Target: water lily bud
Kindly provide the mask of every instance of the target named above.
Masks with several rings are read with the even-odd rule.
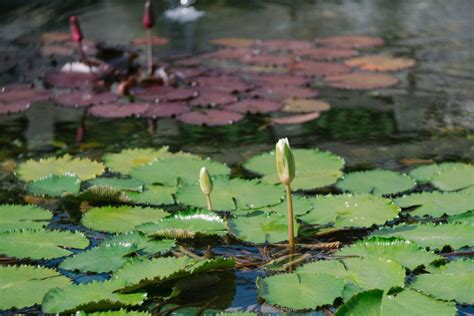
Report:
[[[80,42],[83,40],[83,36],[77,16],[72,16],[69,18],[71,30],[71,34],[72,40],[76,42]]]
[[[287,138],[279,140],[276,145],[275,153],[277,172],[281,182],[286,185],[289,185],[295,177],[295,164],[294,157],[292,152]]]
[[[200,171],[200,175],[199,178],[201,190],[203,193],[203,194],[207,195],[211,194],[211,193],[213,189],[213,183],[211,178],[210,175],[205,167],[202,167]]]
[[[145,28],[149,29],[153,27],[154,23],[154,17],[152,5],[151,0],[146,0],[145,2],[143,20],[143,24]]]

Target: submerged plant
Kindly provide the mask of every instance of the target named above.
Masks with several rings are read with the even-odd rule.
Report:
[[[207,207],[209,211],[212,211],[212,203],[210,194],[212,193],[213,188],[213,184],[212,179],[209,173],[205,167],[202,167],[200,171],[199,179],[200,185],[201,190],[205,196],[206,197]]]

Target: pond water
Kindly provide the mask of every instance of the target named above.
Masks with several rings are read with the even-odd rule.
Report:
[[[187,151],[229,164],[234,175],[242,175],[242,164],[248,157],[271,149],[280,137],[289,137],[294,147],[328,150],[346,159],[346,171],[374,168],[378,167],[406,172],[411,168],[406,159],[428,159],[438,162],[450,161],[473,162],[474,155],[474,2],[469,0],[396,1],[384,0],[296,1],[288,0],[248,1],[226,0],[198,0],[194,7],[205,13],[200,19],[184,23],[172,21],[161,15],[157,18],[156,34],[169,39],[169,44],[159,48],[157,54],[163,59],[179,56],[190,56],[214,50],[209,40],[225,37],[236,37],[262,39],[298,39],[311,40],[316,37],[346,34],[379,36],[385,39],[384,52],[414,58],[417,62],[414,68],[394,73],[401,83],[393,87],[374,91],[344,91],[316,84],[321,94],[317,98],[331,103],[331,108],[314,121],[296,125],[268,125],[261,116],[251,116],[231,126],[219,127],[202,127],[183,124],[171,118],[158,120],[154,129],[150,129],[149,121],[143,118],[109,120],[90,117],[85,118],[85,132],[81,144],[76,144],[76,133],[83,119],[83,111],[44,103],[34,106],[24,113],[0,117],[0,161],[13,160],[18,161],[50,155],[69,153],[99,158],[105,153],[129,147],[158,147],[168,145],[172,151]],[[39,38],[44,31],[69,31],[68,16],[78,15],[85,37],[112,45],[123,45],[144,33],[141,21],[143,2],[122,0],[42,1],[2,0],[0,4],[0,56],[14,58],[18,65],[11,71],[0,73],[0,85],[22,82],[37,82],[46,69],[53,67],[51,60],[38,55]],[[236,286],[234,295],[223,295],[220,308],[251,308],[259,305],[254,280],[264,274],[261,270],[238,271],[224,280]],[[0,203],[21,203],[22,197],[7,171],[0,171]],[[85,230],[66,216],[58,214],[50,227]],[[175,1],[156,1],[156,12],[162,12],[176,6]],[[240,250],[229,247],[216,248],[214,253],[228,255]],[[73,274],[75,280],[82,281],[98,277]],[[84,230],[96,242],[104,237]],[[459,313],[474,313],[473,309],[463,307]],[[247,247],[250,253],[259,253],[254,247]],[[70,60],[59,58],[59,64]]]

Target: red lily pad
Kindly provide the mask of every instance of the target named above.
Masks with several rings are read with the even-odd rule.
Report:
[[[283,103],[267,100],[245,100],[226,106],[224,109],[245,114],[246,113],[256,114],[259,113],[267,113],[274,112],[279,110],[283,107]]]
[[[281,66],[290,65],[295,62],[293,56],[289,55],[248,55],[242,58],[241,57],[241,62],[252,65],[273,66]]]
[[[255,55],[259,53],[259,50],[252,49],[248,48],[226,48],[224,49],[216,50],[216,51],[202,55],[200,56],[204,59],[213,59],[234,60],[240,60],[246,57]]]
[[[279,100],[283,100],[289,98],[309,98],[314,97],[318,95],[318,91],[314,89],[302,87],[290,86],[282,86],[277,85],[273,86],[268,86],[256,89],[250,93],[251,96],[260,98],[264,99]]]
[[[377,37],[364,36],[346,35],[342,35],[340,36],[335,36],[323,38],[316,38],[315,42],[320,45],[333,47],[344,48],[368,48],[380,46],[384,44],[384,39]]]
[[[187,112],[177,117],[178,120],[184,123],[195,125],[218,126],[230,125],[236,122],[241,120],[244,116],[242,114],[223,110],[210,109],[208,110]]]
[[[169,43],[168,39],[160,37],[152,37],[152,46],[161,46],[166,45]],[[135,46],[143,46],[147,45],[148,42],[146,37],[140,37],[131,40],[130,43]]]
[[[198,97],[190,101],[190,105],[193,106],[219,105],[223,105],[232,103],[237,101],[237,97],[234,96],[228,93],[214,90],[206,89],[201,89]]]
[[[95,94],[91,92],[79,91],[74,92],[66,93],[59,95],[55,97],[55,101],[60,104],[64,106],[71,107],[84,107],[97,104],[105,103],[109,103],[114,101],[119,97],[115,94],[111,93],[105,93]]]
[[[5,103],[0,103],[0,115],[5,115],[9,114],[22,112],[25,111],[30,108],[31,104],[31,102],[25,101],[15,101],[17,102]]]
[[[199,68],[193,67],[195,68],[183,68],[175,67],[177,68],[173,68],[173,72],[177,77],[185,79],[188,78],[194,78],[203,75],[206,71],[205,69]]]
[[[71,72],[51,70],[46,73],[43,79],[43,82],[46,87],[67,88],[83,88],[92,87],[99,79],[94,75],[89,73],[85,73]]]
[[[173,88],[168,86],[160,85],[151,85],[146,87],[134,90],[133,93],[140,99],[144,101],[151,102],[157,102],[161,99],[165,99],[165,94],[171,91]]]
[[[271,123],[275,125],[283,125],[296,124],[300,124],[314,120],[318,118],[319,118],[320,114],[319,112],[312,112],[310,113],[298,115],[284,116],[286,117],[271,118]]]
[[[212,40],[209,42],[215,45],[228,47],[241,48],[250,47],[256,44],[258,42],[254,39],[244,38],[220,38]]]
[[[265,85],[278,85],[285,86],[289,85],[296,86],[309,84],[311,80],[306,77],[296,75],[276,74],[270,74],[268,75],[263,75],[256,77],[254,77],[254,81],[258,84]]]
[[[266,40],[259,43],[258,44],[259,47],[264,48],[270,50],[295,50],[312,47],[312,43],[310,41],[302,40],[290,40],[286,39],[280,40],[281,39],[277,39],[275,40]]]
[[[147,111],[142,115],[145,117],[152,118],[174,117],[184,113],[189,112],[190,108],[185,103],[181,102],[164,102],[162,103],[154,104],[150,105]]]
[[[310,76],[325,76],[330,75],[341,74],[350,72],[352,68],[343,64],[324,62],[306,61],[302,61],[292,65],[290,69],[295,72],[303,75]]]
[[[294,55],[308,58],[314,60],[331,60],[356,56],[358,53],[357,51],[352,49],[334,48],[328,48],[320,47],[316,48],[311,46],[310,48],[306,48],[294,51]]]
[[[331,87],[353,90],[368,90],[388,87],[396,84],[400,81],[397,78],[391,75],[379,73],[351,73],[349,74],[345,74],[339,75],[329,76],[325,78],[326,83]]]
[[[365,56],[353,58],[345,61],[345,64],[353,67],[357,67],[364,70],[371,71],[394,71],[409,68],[415,65],[415,60],[408,58],[398,57],[394,57],[383,55],[368,55],[370,56]]]
[[[241,92],[249,90],[253,87],[245,82],[239,79],[233,77],[227,76],[216,76],[214,77],[201,77],[195,80],[199,86],[218,91],[231,93],[236,92]]]
[[[198,90],[191,88],[175,88],[177,89],[172,89],[164,94],[164,99],[170,102],[177,101],[184,101],[192,99],[197,97],[199,94]]]
[[[111,104],[107,104],[95,105],[90,108],[89,114],[97,117],[106,118],[123,118],[133,116],[138,116],[146,112],[149,108],[149,104],[140,103],[136,103],[122,104],[115,103]]]
[[[49,99],[50,95],[48,91],[43,91],[37,90],[27,85],[15,85],[11,87],[7,86],[2,89],[4,91],[0,95],[0,102],[5,104],[10,103],[28,103],[45,101]]]

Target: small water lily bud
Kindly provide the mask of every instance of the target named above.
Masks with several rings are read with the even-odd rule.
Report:
[[[276,145],[275,153],[277,172],[281,182],[285,185],[289,185],[295,177],[295,164],[294,157],[292,152],[287,138],[283,138],[278,141]]]
[[[203,193],[203,194],[207,195],[211,194],[211,193],[213,189],[213,183],[211,178],[210,175],[205,167],[202,167],[200,171],[199,181],[200,183],[201,190]]]
[[[149,29],[153,27],[154,23],[154,18],[153,9],[152,5],[151,0],[146,0],[145,2],[143,20],[143,24],[145,28]]]
[[[73,41],[78,42],[80,43],[83,39],[83,36],[77,16],[72,16],[69,18],[71,30],[71,36]]]

